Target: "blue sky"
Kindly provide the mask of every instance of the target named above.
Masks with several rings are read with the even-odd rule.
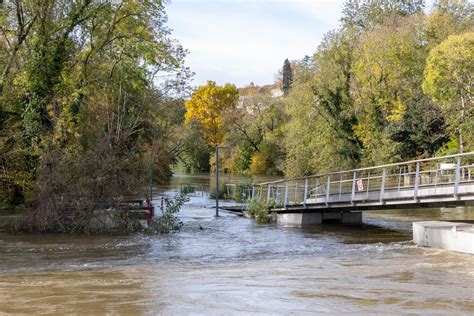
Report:
[[[314,53],[324,34],[338,27],[342,6],[344,0],[171,0],[167,6],[168,24],[173,31],[172,36],[180,41],[189,52],[186,64],[196,73],[193,84],[199,85],[214,79],[219,85],[229,82],[241,87],[253,82],[260,85],[272,83],[285,58],[298,59]]]

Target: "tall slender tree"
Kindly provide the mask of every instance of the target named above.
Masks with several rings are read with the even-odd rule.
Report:
[[[453,131],[457,133],[459,145],[459,151],[462,153],[466,144],[465,136],[472,139],[472,123],[474,104],[474,97],[472,91],[474,76],[474,32],[469,32],[461,35],[454,35],[450,36],[440,44],[431,50],[427,60],[427,65],[425,69],[425,76],[423,84],[423,89],[425,93],[432,97],[434,101],[441,104]],[[468,148],[470,144],[468,139]]]
[[[291,89],[293,82],[293,74],[292,70],[291,65],[288,59],[285,59],[283,66],[282,75],[282,87],[284,94],[288,94],[291,90]]]

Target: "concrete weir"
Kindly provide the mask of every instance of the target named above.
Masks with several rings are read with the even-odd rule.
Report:
[[[330,212],[309,212],[287,213],[279,213],[276,215],[278,224],[287,225],[311,225],[327,223],[355,224],[362,224],[362,212],[340,212],[332,211]]]
[[[422,222],[413,222],[413,240],[417,245],[437,248],[472,254],[474,254],[474,224],[453,222],[431,221],[426,221]]]

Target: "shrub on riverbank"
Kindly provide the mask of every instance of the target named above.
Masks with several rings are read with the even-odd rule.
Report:
[[[271,213],[271,209],[276,206],[275,205],[275,204],[271,202],[267,203],[265,200],[259,201],[255,199],[254,200],[250,200],[247,205],[246,211],[250,217],[255,219],[257,223],[262,224],[268,223],[270,222],[272,217]]]
[[[80,218],[76,226],[68,225],[63,225],[59,229],[59,223],[51,221],[50,219],[43,220],[34,213],[25,218],[19,217],[10,218],[3,224],[3,230],[10,233],[25,232],[29,233],[33,232],[48,233],[77,233],[100,234],[126,234],[138,232],[144,232],[151,235],[158,234],[167,234],[180,230],[183,224],[176,214],[189,199],[186,192],[181,190],[172,198],[164,198],[164,207],[161,214],[157,214],[153,220],[152,224],[147,227],[143,225],[144,219],[139,215],[129,212],[125,209],[115,207],[111,207],[106,209],[97,209],[93,211],[84,230],[79,230],[80,224]],[[52,216],[58,210],[54,210],[41,215]],[[155,214],[159,209],[155,206]],[[49,225],[54,222],[56,226]],[[0,232],[2,229],[2,225],[0,225]],[[44,226],[39,226],[40,222]]]
[[[225,185],[219,185],[218,192],[218,198],[221,199],[229,199],[229,197],[227,193],[227,189],[226,189]],[[214,199],[216,198],[216,194],[215,189],[216,188],[211,189],[209,194],[209,198]]]
[[[26,213],[18,227],[21,231],[30,232],[59,233],[88,233],[102,230],[100,222],[95,220],[103,215],[99,216],[98,212],[110,209],[115,209],[124,197],[136,193],[137,188],[143,188],[146,180],[140,175],[143,168],[143,160],[137,159],[133,153],[124,153],[111,147],[106,143],[99,140],[96,145],[82,154],[81,153],[58,150],[51,151],[44,157],[38,173],[37,185],[33,193],[33,201],[30,212]],[[118,226],[125,226],[128,219],[111,215],[105,217],[117,217],[106,221],[118,222]],[[107,230],[109,225],[104,225],[103,229]]]
[[[166,234],[180,230],[183,224],[181,220],[175,215],[188,200],[189,202],[189,198],[182,189],[174,198],[164,198],[164,208],[161,215],[154,220],[144,232],[151,235],[158,234]]]
[[[251,180],[248,180],[243,183],[236,184],[232,193],[232,199],[237,202],[245,202],[251,196],[248,196],[252,189],[253,183]]]

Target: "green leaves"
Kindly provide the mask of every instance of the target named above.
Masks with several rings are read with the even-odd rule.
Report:
[[[446,101],[457,102],[463,97],[468,101],[473,102],[472,95],[472,88],[474,80],[474,31],[460,35],[454,35],[450,36],[444,41],[432,49],[427,59],[427,63],[425,71],[425,79],[423,83],[423,90],[429,95],[433,97],[435,101],[444,101],[443,104],[446,105]]]
[[[427,60],[423,85],[424,92],[431,96],[435,102],[439,102],[447,116],[453,132],[458,134],[460,151],[464,150],[465,142],[464,135],[467,135],[468,145],[469,148],[474,148],[472,142],[472,122],[474,118],[474,103],[472,89],[474,82],[474,31],[459,35],[452,35],[431,50]]]
[[[172,198],[164,198],[164,208],[160,214],[154,219],[152,224],[145,230],[145,233],[150,235],[163,234],[167,234],[178,231],[180,230],[183,224],[179,218],[176,215],[184,204],[190,200],[184,192],[185,191],[181,191]]]
[[[472,128],[473,124],[472,97],[468,92],[472,88],[465,82],[472,82],[473,44],[445,44],[444,53],[434,53],[441,48],[432,49],[443,39],[454,33],[462,33],[472,28],[472,6],[463,1],[439,1],[435,11],[426,16],[423,11],[423,2],[416,0],[398,1],[386,0],[380,1],[348,0],[344,9],[341,29],[328,33],[314,55],[313,62],[308,66],[308,59],[296,64],[294,88],[284,99],[286,113],[290,117],[284,124],[282,136],[283,140],[284,171],[287,176],[299,176],[331,170],[345,169],[362,165],[380,164],[435,155],[446,142],[459,143],[460,149],[473,146]],[[255,166],[262,166],[269,161],[273,155],[256,155]],[[464,109],[461,101],[460,86],[464,92]],[[453,142],[452,137],[461,137],[459,141]]]
[[[21,188],[38,188],[44,184],[44,179],[39,176],[43,163],[52,152],[61,153],[56,158],[60,166],[68,156],[80,157],[86,153],[95,153],[99,156],[119,160],[123,159],[125,173],[135,176],[133,168],[127,170],[127,166],[138,165],[157,148],[160,165],[151,168],[165,177],[170,174],[169,165],[173,158],[172,146],[168,144],[167,133],[162,113],[168,94],[181,93],[190,72],[182,66],[186,52],[178,42],[169,38],[170,31],[166,26],[166,16],[162,1],[133,1],[129,0],[111,1],[90,0],[80,1],[24,0],[2,2],[0,17],[0,116],[2,120],[0,128],[0,142],[9,145],[0,151],[0,165],[6,172],[0,175],[0,182],[4,176],[12,193],[33,196]],[[167,85],[167,89],[160,90],[156,79],[156,75],[178,79],[160,80]],[[10,179],[28,179],[29,183],[20,187]],[[51,199],[60,198],[64,191],[49,195]],[[9,151],[23,154],[10,155]],[[177,122],[169,122],[173,127]],[[108,181],[114,182],[111,176]]]

